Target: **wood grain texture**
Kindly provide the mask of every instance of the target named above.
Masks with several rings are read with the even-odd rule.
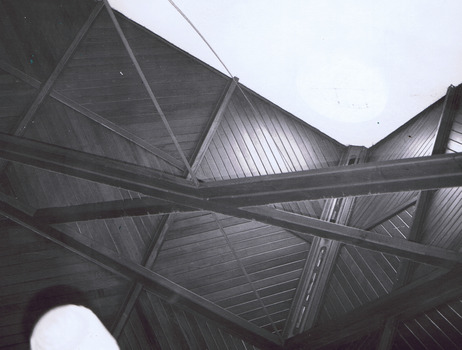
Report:
[[[141,264],[143,257],[161,219],[161,216],[142,216],[138,218],[127,217],[112,219],[84,221],[74,223],[58,224],[54,225],[55,228],[70,235],[72,237],[78,238],[80,236],[86,237],[94,241],[104,247],[112,250],[122,256],[136,263]]]
[[[138,304],[131,314],[128,325],[119,339],[120,343],[125,345],[125,349],[138,349],[143,348],[168,350],[185,349],[202,349],[219,350],[223,349],[236,350],[258,350],[259,348],[229,332],[223,329],[213,321],[189,310],[168,303],[147,292],[142,292]]]
[[[4,58],[17,68],[43,81],[47,79],[86,20],[95,6],[95,2],[88,0],[83,1],[73,0],[66,2],[66,6],[62,6],[59,2],[48,0],[38,2],[28,0],[19,2],[6,0],[0,4],[0,26],[1,38],[7,57]]]
[[[29,349],[29,341],[26,324],[23,318],[28,314],[32,315],[40,309],[40,305],[32,303],[33,299],[49,288],[55,287],[53,296],[57,302],[82,302],[80,292],[88,302],[90,307],[101,319],[106,326],[110,325],[110,321],[114,314],[115,308],[122,300],[129,285],[127,281],[110,273],[95,265],[24,228],[10,222],[8,225],[3,224],[1,228],[0,270],[2,275],[0,293],[0,297],[2,301],[2,313],[0,317],[2,332],[0,339],[0,348],[17,349]],[[43,299],[42,309],[45,305],[53,305]],[[70,288],[75,289],[75,294],[69,294]]]
[[[270,321],[266,316],[259,301],[223,235],[213,215],[206,213],[192,213],[190,214],[179,214],[167,235],[153,270],[234,313],[273,332]],[[219,221],[228,238],[232,248],[242,264],[279,330],[283,328],[286,315],[309,248],[306,242],[278,228],[246,220],[223,216],[219,216]]]
[[[130,279],[135,280],[144,285],[147,289],[168,300],[172,299],[205,315],[211,317],[225,327],[241,334],[244,339],[251,339],[271,348],[280,344],[280,340],[268,332],[242,319],[199,296],[161,276],[123,257],[111,250],[101,246],[96,249],[98,245],[91,239],[83,237],[75,238],[70,235],[48,226],[37,223],[31,217],[8,204],[2,201],[0,210],[2,215],[33,231],[46,239],[50,240],[109,271]]]
[[[399,324],[397,331],[397,335],[391,349],[397,350],[399,349],[410,350],[419,349],[423,347],[435,349],[459,349],[462,341],[462,301],[460,297],[455,300],[437,307],[411,320],[405,321]]]

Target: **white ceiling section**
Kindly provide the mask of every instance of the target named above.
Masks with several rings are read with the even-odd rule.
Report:
[[[354,1],[250,0],[225,1],[194,0],[175,0],[176,5],[183,11],[206,39],[231,71],[243,84],[344,144],[371,146],[444,95],[449,84],[457,85],[462,82],[462,46],[460,42],[462,5],[460,0],[435,1],[421,0]],[[120,12],[221,71],[226,71],[199,36],[167,0],[110,0],[111,5]]]

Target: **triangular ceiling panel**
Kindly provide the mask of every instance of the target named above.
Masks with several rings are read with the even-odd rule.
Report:
[[[311,201],[288,202],[271,205],[275,208],[286,211],[319,219],[321,216],[325,202],[325,200],[315,200]]]
[[[431,155],[432,150],[436,134],[444,103],[444,98],[441,98],[394,132],[369,149],[369,161],[379,161],[427,156]]]
[[[64,7],[62,1],[46,0],[37,1],[31,0],[24,0],[18,1],[6,0],[0,2],[0,12],[7,14],[0,23],[0,28],[2,44],[5,51],[6,57],[2,57],[18,69],[42,81],[47,79],[89,16],[93,8],[98,5],[93,1],[85,0],[67,0]]]
[[[71,108],[51,98],[47,98],[36,113],[34,119],[29,125],[25,133],[25,137],[52,144],[85,152],[140,165],[158,170],[167,173],[180,174],[180,170],[159,156],[150,152],[137,143],[119,134],[95,121],[90,119]]]
[[[13,223],[2,223],[0,264],[2,271],[2,288],[0,288],[0,297],[3,305],[8,305],[10,311],[3,310],[0,321],[3,330],[0,339],[0,348],[25,348],[29,341],[30,333],[34,323],[41,314],[54,306],[71,303],[89,306],[105,325],[109,328],[119,305],[128,291],[129,282],[109,272],[77,255],[34,233]]]
[[[282,331],[310,246],[307,242],[279,228],[235,218],[204,213],[179,214],[167,235],[152,271],[154,271],[191,290],[231,312],[272,332],[276,330]]]
[[[102,11],[55,85],[55,90],[102,117],[176,158],[182,158],[146,89],[107,12]],[[191,157],[226,86],[227,79],[194,60],[184,53],[159,39],[121,16],[117,16],[126,36],[141,67],[182,151],[187,158]]]
[[[150,253],[147,249],[156,235],[162,216],[141,216],[136,218],[128,217],[100,220],[83,221],[72,223],[58,224],[52,225],[57,229],[68,234],[77,239],[81,236],[117,253],[125,258],[142,265],[145,256]]]
[[[399,259],[397,257],[364,249],[357,247],[344,245],[340,250],[335,267],[332,273],[329,284],[325,293],[324,302],[318,320],[318,324],[327,322],[341,316],[366,303],[377,299],[387,294],[392,290],[394,281],[399,263]]]
[[[228,104],[216,133],[205,155],[198,173],[198,177],[204,180],[236,178],[281,173],[320,168],[337,165],[345,148],[323,134],[275,107],[268,102],[256,96],[250,90],[237,88]]]
[[[408,239],[411,228],[413,224],[416,207],[415,203],[405,209],[401,211],[392,217],[386,220],[384,220],[372,228],[371,227],[371,231],[391,237],[402,239]]]
[[[356,198],[355,202],[348,225],[363,229],[370,229],[389,217],[395,215],[397,208],[400,212],[401,208],[410,207],[415,204],[418,196],[418,192],[402,192],[398,193],[379,195],[365,196]]]

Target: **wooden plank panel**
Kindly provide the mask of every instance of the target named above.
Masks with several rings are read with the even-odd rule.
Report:
[[[82,221],[77,223],[59,224],[53,226],[57,229],[67,233],[73,237],[78,238],[79,234],[90,238],[99,244],[118,253],[122,256],[134,262],[141,264],[143,257],[147,250],[148,246],[140,235],[140,231],[131,218],[121,218],[119,219],[93,220],[89,221]],[[155,233],[160,219],[156,218],[157,219],[145,220],[147,227],[143,227],[142,230],[147,230],[146,235],[149,243]],[[147,219],[150,217],[142,217],[141,218]]]
[[[449,272],[441,274],[437,273],[421,281],[412,283],[393,292],[377,301],[363,306],[345,316],[324,325],[320,325],[302,334],[291,338],[286,344],[288,349],[293,349],[302,347],[309,348],[316,348],[322,345],[339,346],[342,342],[349,341],[382,328],[385,319],[392,317],[399,319],[408,319],[439,304],[452,300],[460,294],[460,271],[458,267]],[[339,330],[333,334],[332,329]]]
[[[104,271],[99,267],[65,250],[27,230],[14,225],[15,226],[2,226],[2,236],[8,236],[8,243],[4,249],[10,251],[9,255],[0,254],[1,265],[3,270],[0,292],[3,312],[0,318],[0,325],[8,336],[0,337],[0,348],[28,348],[28,338],[23,327],[23,316],[28,315],[33,318],[40,306],[36,304],[39,299],[39,293],[53,295],[56,303],[65,301],[69,302],[76,301],[80,294],[90,302],[89,307],[107,324],[113,316],[113,310],[121,301],[128,286],[126,281]],[[46,303],[41,305],[42,308],[51,307],[50,300]],[[70,293],[72,287],[74,292]]]
[[[393,286],[393,282],[396,277],[396,269],[391,271],[387,261],[382,254],[351,246],[346,246],[341,249],[337,265],[333,273],[333,278],[327,292],[320,318],[322,320],[334,319],[345,313],[366,303],[376,299],[390,292]]]
[[[398,339],[394,346],[403,342],[410,344],[414,344],[419,343],[435,349],[457,349],[460,345],[462,338],[462,334],[459,327],[462,323],[461,314],[456,310],[461,304],[460,298],[451,302],[444,304],[414,318],[403,322],[399,325],[397,331],[401,339]],[[414,349],[416,345],[412,345]]]
[[[120,136],[101,126],[95,122],[83,117],[78,113],[72,109],[53,100],[49,99],[37,113],[37,119],[26,133],[26,137],[75,149],[106,156],[121,160],[140,164],[149,167],[169,172],[171,168],[164,161]]]
[[[417,197],[418,192],[411,191],[409,192],[403,192],[377,195],[360,197],[356,198],[351,217],[350,218],[349,225],[360,228],[369,229],[379,220],[388,216],[396,214],[396,208],[407,203]]]
[[[279,332],[283,329],[291,301],[295,293],[295,289],[293,285],[294,278],[300,277],[302,267],[305,262],[309,249],[309,245],[285,231],[277,230],[273,227],[254,222],[241,221],[232,226],[222,225],[236,256],[240,261],[254,287],[258,290],[259,300],[252,297],[252,293],[246,293],[238,297],[227,297],[225,305],[234,312],[260,326],[265,325],[270,331],[274,331],[272,323],[268,318],[268,313],[271,318],[278,316],[276,322]],[[262,288],[259,284],[271,277],[272,284],[278,286],[274,289]],[[226,222],[226,217],[220,217],[220,222]],[[259,293],[264,290],[264,296]],[[232,301],[238,303],[233,305]],[[261,308],[263,303],[265,309]],[[294,273],[298,275],[294,277]]]
[[[437,126],[442,110],[444,102],[443,97],[416,116],[407,123],[372,147],[370,151],[370,161],[393,159],[422,156],[431,154],[425,152],[432,150],[427,146],[433,144]]]
[[[458,188],[438,190],[434,195],[429,207],[425,220],[423,231],[423,243],[459,250],[462,246],[462,241],[459,234],[462,227],[462,215],[459,214],[462,212],[462,189]]]
[[[148,322],[145,328],[149,327],[152,333],[156,338],[162,349],[221,349],[246,349],[242,339],[235,334],[229,332],[220,327],[212,320],[206,318],[190,310],[181,307],[175,304],[170,304],[156,297],[150,293],[143,292],[139,301],[139,306],[135,310],[138,314],[142,313]]]
[[[234,172],[234,178],[243,172],[245,176],[260,174],[273,174],[283,171],[309,169],[317,166],[313,164],[337,164],[341,150],[328,147],[332,141],[293,121],[267,102],[256,96],[243,87],[246,97],[242,96],[242,90],[235,93],[231,101],[222,124],[223,129],[222,134],[226,144],[222,151],[215,149],[210,151],[214,155],[209,159],[233,159],[233,165],[229,166],[229,171]],[[296,134],[298,142],[291,142],[287,137],[285,133]],[[309,141],[299,136],[297,129],[304,129],[304,137],[310,136]],[[293,147],[304,147],[303,151],[294,152]],[[303,159],[303,154],[312,154],[308,161]],[[295,154],[300,154],[300,159],[293,158]],[[217,173],[214,178],[222,178],[221,174]],[[305,144],[307,142],[320,143],[315,145]],[[228,144],[234,144],[234,147],[229,147]],[[325,150],[321,151],[321,143]],[[234,156],[230,155],[234,149]],[[307,147],[313,149],[308,151]]]
[[[8,61],[21,70],[36,77],[41,80],[46,80],[88,17],[95,4],[91,1],[81,1],[73,0],[66,3],[66,6],[62,6],[58,3],[52,1],[40,2],[33,1],[11,2],[2,2],[0,12],[3,18],[0,22],[3,26],[1,30]]]
[[[117,188],[93,182],[82,180],[72,177],[17,164],[11,164],[7,169],[7,175],[13,189],[21,201],[28,203],[32,206],[38,208],[59,206],[76,205],[93,201],[97,202],[109,200],[115,200],[126,199]],[[49,191],[52,187],[55,191]]]
[[[10,133],[13,129],[20,116],[22,115],[24,110],[28,107],[31,102],[36,90],[2,70],[0,70],[0,132]]]

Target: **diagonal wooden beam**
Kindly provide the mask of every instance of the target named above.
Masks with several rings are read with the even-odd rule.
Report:
[[[77,102],[70,98],[55,90],[50,90],[49,96],[73,109],[82,115],[94,121],[100,125],[124,138],[130,142],[144,149],[150,153],[162,159],[176,168],[182,170],[184,166],[182,162],[178,160],[169,154],[154,146],[127,130],[113,123],[105,118],[83,106]],[[2,60],[0,60],[0,69],[22,80],[35,88],[40,88],[41,82],[10,65]]]
[[[140,166],[62,147],[0,133],[0,156],[3,158],[79,177],[83,177],[98,182],[111,182],[112,185],[122,187],[136,187],[136,183],[140,183],[140,189],[147,185],[165,192],[168,182],[176,187],[167,190],[175,190],[182,194],[200,197],[216,205],[224,203],[229,206],[240,207],[249,202],[257,202],[258,205],[286,201],[363,195],[368,194],[453,187],[462,186],[462,154],[458,153],[353,165],[346,167],[341,166],[284,174],[260,176],[233,180],[223,180],[204,183],[197,188],[189,181]],[[191,206],[186,201],[180,204]],[[271,192],[277,193],[276,198]],[[245,195],[250,197],[246,200]]]
[[[367,163],[342,167],[332,167],[321,169],[283,174],[257,176],[257,177],[215,181],[201,184],[200,188],[204,196],[211,200],[223,202],[237,206],[254,206],[280,202],[344,197],[419,190],[424,190],[447,187],[456,187],[462,185],[461,167],[461,153],[454,153],[452,159],[450,155],[443,155]]]
[[[462,264],[457,267],[445,273],[438,272],[401,288],[373,302],[366,304],[335,320],[310,329],[287,340],[285,346],[286,350],[319,349],[324,347],[334,348],[357,339],[366,334],[382,329],[388,319],[405,320],[411,318],[432,308],[450,301],[462,295]]]
[[[0,199],[0,214],[28,229],[91,261],[112,272],[141,284],[150,291],[166,300],[173,300],[217,322],[225,328],[238,333],[245,339],[259,347],[271,349],[280,349],[280,343],[277,337],[272,334],[233,314],[146,268],[120,256],[116,253],[99,245],[84,236],[80,236],[78,240],[71,236],[46,225],[36,222],[33,218]]]
[[[284,224],[285,228],[298,232],[298,236],[302,238],[306,235],[312,235],[338,241],[367,249],[395,255],[423,263],[450,268],[458,264],[462,263],[462,254],[458,252],[408,241],[379,234],[372,232],[328,222],[267,207],[254,207],[246,209],[253,214],[254,220],[261,221],[276,226],[280,226]]]
[[[35,214],[36,218],[47,223],[60,223],[124,217],[130,216],[159,215],[172,213],[197,211],[197,209],[150,197],[145,197],[140,199],[130,199],[91,203],[61,207],[51,207],[38,209]],[[417,203],[417,198],[412,198],[396,208],[384,217],[378,219],[364,230],[369,231],[376,226],[392,217],[413,205]]]
[[[37,210],[34,215],[35,219],[41,222],[50,224],[82,221],[126,217],[150,215],[160,215],[178,212],[185,212],[194,211],[195,209],[150,197],[141,198],[118,200],[94,203],[89,203],[71,206],[42,208]]]
[[[60,147],[0,133],[0,157],[49,170],[138,192],[184,206],[257,221],[302,233],[340,241],[341,242],[396,255],[423,263],[432,264],[438,266],[450,267],[461,262],[461,255],[455,252],[384,236],[371,232],[319,220],[267,207],[238,208],[201,197],[202,192],[188,181],[184,179],[162,174],[152,169]],[[456,177],[458,182],[462,180],[460,164],[462,160],[462,154],[448,155],[425,158],[422,162],[431,171],[427,162],[434,166],[440,164],[446,164],[449,169],[439,167],[439,176],[449,176],[445,171]],[[348,171],[348,167],[338,167]],[[320,174],[316,171],[316,177]]]

